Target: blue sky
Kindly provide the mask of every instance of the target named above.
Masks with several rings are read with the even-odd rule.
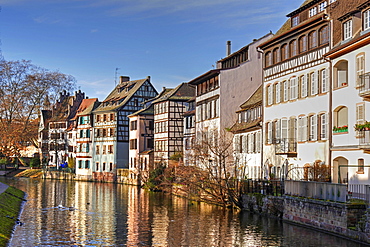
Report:
[[[102,101],[115,86],[115,72],[118,67],[118,76],[122,75],[129,76],[133,80],[151,76],[152,82],[159,92],[164,87],[174,87],[181,83],[192,79],[211,69],[217,60],[225,57],[227,40],[232,40],[232,52],[237,50],[271,31],[276,32],[287,19],[286,15],[298,7],[304,1],[283,0],[132,0],[0,0],[0,28],[1,50],[5,60],[30,60],[35,64],[50,70],[58,70],[63,73],[73,75],[77,80],[78,88],[85,92],[90,98],[97,97]]]

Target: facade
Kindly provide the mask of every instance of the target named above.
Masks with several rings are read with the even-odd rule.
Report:
[[[161,163],[168,166],[169,159],[175,155],[181,156],[183,153],[183,141],[184,129],[183,131],[184,124],[183,115],[186,111],[189,103],[188,102],[195,94],[195,87],[187,83],[183,83],[171,90],[164,89],[164,90],[158,98],[153,101],[154,109],[154,160],[157,164]]]
[[[76,117],[76,125],[74,129],[69,134],[69,140],[75,140],[76,146],[68,151],[74,152],[76,157],[75,156],[76,178],[83,180],[92,180],[92,172],[91,167],[93,163],[93,152],[92,148],[93,140],[93,117],[92,113],[95,108],[99,106],[99,102],[97,98],[90,99],[84,99],[81,104],[77,112]]]
[[[150,104],[150,106],[137,112],[133,114],[129,115],[130,123],[130,147],[129,154],[130,160],[129,171],[129,178],[132,184],[140,185],[142,181],[146,181],[149,176],[149,172],[153,169],[154,159],[153,148],[154,150],[154,106]]]
[[[91,166],[94,180],[103,181],[115,181],[116,169],[120,168],[129,169],[129,115],[143,108],[143,102],[156,96],[157,92],[150,81],[150,77],[140,80],[130,81],[130,78],[121,76],[120,82],[99,106],[93,111],[94,119],[94,136],[93,147],[94,151],[93,158],[95,164]]]
[[[244,103],[240,106],[241,110],[237,111],[238,119],[236,123],[232,126],[231,131],[234,135],[233,139],[234,149],[234,160],[238,173],[234,175],[240,179],[261,179],[261,171],[262,129],[262,93],[262,84],[251,97]]]
[[[264,53],[264,144],[262,162],[263,178],[280,178],[301,179],[306,176],[304,168],[315,164],[327,166],[329,162],[330,132],[328,125],[330,113],[329,98],[329,62],[322,56],[330,50],[330,25],[327,10],[335,1],[305,1],[301,7],[287,15],[290,19],[285,23],[273,38],[259,47]]]
[[[68,130],[73,128],[77,111],[81,103],[85,97],[85,94],[80,91],[76,91],[75,95],[71,96],[64,91],[64,92],[60,94],[60,98],[53,107],[51,114],[52,115],[48,122],[48,165],[50,166],[63,167],[67,167],[67,164],[72,166],[72,164],[68,164],[68,160],[69,154],[68,149],[68,145],[72,145],[68,139]]]
[[[184,165],[188,165],[187,166],[196,164],[193,149],[193,145],[195,142],[195,97],[192,98],[192,99],[188,101],[188,105],[185,113],[184,114],[184,140],[183,145],[184,149],[183,154],[183,159]]]
[[[261,53],[257,51],[257,47],[271,38],[273,34],[268,34],[240,49],[232,54],[230,54],[230,45],[228,42],[227,51],[227,56],[217,62],[217,69],[212,70],[188,82],[197,87],[196,96],[195,133],[197,141],[206,140],[211,146],[215,143],[215,139],[228,139],[228,134],[224,130],[231,127],[237,120],[236,112],[245,99],[250,97],[258,88],[262,83],[262,65],[263,57]],[[202,164],[208,161],[198,161],[199,165],[204,167],[209,164]],[[212,160],[216,157],[211,157],[205,160]],[[233,160],[229,160],[230,164],[232,164]],[[224,141],[225,146],[229,144]],[[229,140],[232,141],[232,136]]]
[[[369,167],[370,157],[369,153],[370,149],[370,132],[367,124],[370,114],[370,106],[369,101],[370,97],[370,63],[368,62],[370,58],[370,24],[369,20],[370,8],[368,1],[351,1],[344,6],[333,11],[333,22],[339,35],[333,36],[333,42],[334,48],[325,56],[331,61],[332,81],[332,102],[331,106],[332,112],[332,145],[331,149],[332,169],[332,182],[337,183],[360,184],[369,184]]]

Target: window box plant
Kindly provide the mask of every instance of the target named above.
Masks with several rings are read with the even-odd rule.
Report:
[[[333,132],[336,133],[348,132],[348,126],[346,125],[338,127],[334,126],[333,128]]]
[[[359,131],[370,130],[370,122],[366,122],[363,124],[356,124],[354,127],[356,131]]]

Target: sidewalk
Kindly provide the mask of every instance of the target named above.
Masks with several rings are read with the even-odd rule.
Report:
[[[0,182],[0,194],[2,194],[9,186],[4,184]]]

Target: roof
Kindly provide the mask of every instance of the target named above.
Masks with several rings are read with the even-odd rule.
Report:
[[[222,69],[213,69],[215,70],[211,70],[205,73],[190,81],[189,80],[189,84],[196,85],[203,82],[208,79],[214,77],[214,76],[219,74]]]
[[[91,114],[92,111],[99,105],[98,98],[92,98],[90,99],[83,99],[83,100],[77,111],[76,117],[74,118],[77,118],[77,116],[87,115]]]
[[[290,13],[286,15],[287,17],[291,17],[299,13],[315,4],[323,0],[305,0],[298,9],[297,9]]]
[[[49,120],[52,121],[67,121],[67,120],[72,118],[75,116],[75,112],[71,112],[69,111],[70,105],[73,105],[73,102],[75,97],[73,96],[69,96],[67,97],[66,97],[56,104],[53,109],[53,117]]]
[[[240,106],[242,109],[246,109],[257,104],[262,102],[263,97],[262,84],[260,87],[256,89],[256,90],[249,98],[249,99]]]
[[[149,107],[142,109],[132,114],[128,115],[128,117],[140,115],[154,115],[154,107],[152,103]]]
[[[147,77],[146,79],[136,80],[131,81],[123,82],[117,85],[113,90],[106,98],[94,111],[95,112],[115,111],[116,110],[125,105],[131,98],[134,94],[145,82],[149,80]]]
[[[194,97],[195,95],[195,86],[191,85],[188,83],[181,83],[181,84],[177,86],[177,87],[162,94],[161,95],[161,96],[156,98],[153,102],[154,103],[158,103],[160,102],[169,100],[174,101],[187,101]]]
[[[257,119],[251,122],[245,123],[247,122],[238,123],[240,122],[235,123],[231,128],[230,131],[235,134],[235,133],[246,132],[248,130],[260,129],[261,127],[260,122],[263,120],[261,119]]]

